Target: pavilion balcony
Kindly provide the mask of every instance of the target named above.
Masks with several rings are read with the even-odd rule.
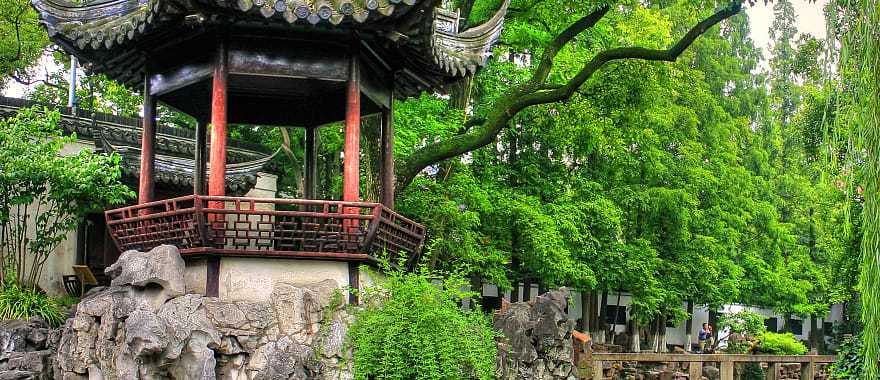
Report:
[[[105,213],[109,233],[120,250],[148,250],[162,244],[176,245],[184,257],[216,255],[225,256],[303,258],[371,262],[384,258],[395,264],[402,258],[411,266],[420,252],[425,234],[425,227],[378,203],[313,200],[256,198],[191,195],[172,199],[157,201],[111,210]]]

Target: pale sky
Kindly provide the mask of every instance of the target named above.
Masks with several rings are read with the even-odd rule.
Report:
[[[826,35],[826,27],[825,18],[823,10],[829,0],[818,0],[814,2],[803,0],[791,0],[792,4],[797,15],[796,25],[800,33],[806,33],[812,35],[817,38],[823,39]],[[769,30],[772,25],[773,17],[773,3],[765,4],[763,0],[758,0],[754,6],[745,5],[746,12],[749,18],[751,36],[756,46],[763,49],[765,61],[769,58],[769,51],[770,41]],[[762,66],[766,68],[766,62]]]
[[[823,9],[828,0],[819,0],[812,2],[805,0],[791,0],[797,15],[797,28],[802,33],[807,33],[819,38],[824,38],[826,33]],[[770,42],[769,33],[773,18],[773,3],[765,4],[763,0],[758,0],[754,6],[744,6],[749,17],[751,36],[756,45],[764,50],[765,59],[769,57],[769,46]],[[3,96],[22,97],[29,90],[24,86],[13,82],[3,92]],[[37,68],[38,78],[45,78],[46,69],[51,71],[59,69],[47,55],[41,62],[41,66]],[[766,62],[761,66],[767,68]]]

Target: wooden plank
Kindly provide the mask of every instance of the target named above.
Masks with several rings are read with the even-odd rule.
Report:
[[[720,380],[734,380],[734,361],[722,361],[720,364]]]
[[[689,380],[701,380],[702,376],[702,371],[703,363],[701,362],[690,362],[689,365]]]
[[[160,96],[194,84],[211,77],[212,73],[212,64],[208,62],[196,62],[194,63],[185,64],[163,73],[158,73],[153,75],[146,81],[150,86],[150,93],[155,96]]]

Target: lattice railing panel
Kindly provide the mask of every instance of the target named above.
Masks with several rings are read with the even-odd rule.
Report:
[[[365,254],[386,257],[394,261],[402,255],[411,258],[420,252],[425,232],[424,227],[379,204],[356,202],[201,196],[188,196],[107,211],[106,216],[110,233],[121,250],[147,250],[162,244],[176,245],[184,251],[224,254],[264,254],[307,253],[313,256],[321,253]]]

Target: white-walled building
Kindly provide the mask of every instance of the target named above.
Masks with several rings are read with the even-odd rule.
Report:
[[[781,315],[772,310],[763,308],[734,304],[724,306],[717,311],[719,315],[747,310],[755,312],[767,318],[765,324],[769,331],[782,332],[785,322],[792,324],[790,330],[797,339],[804,341],[809,340],[811,325],[810,320],[794,316],[788,321]],[[614,328],[615,334],[625,332],[630,315],[631,294],[610,292],[607,296],[606,313],[608,323],[614,322]],[[688,336],[685,328],[686,320],[673,324],[667,324],[666,335],[667,345],[686,347]],[[697,343],[697,337],[703,323],[709,323],[709,311],[704,305],[694,305],[690,336],[691,342],[695,347]],[[829,313],[817,321],[817,325],[822,329],[826,339],[830,336],[832,325],[843,321],[843,305],[833,305]],[[576,321],[583,317],[580,292],[572,292],[568,310],[568,316]],[[483,285],[483,297],[498,297],[498,289],[495,285]],[[530,300],[534,299],[539,293],[538,285],[532,285],[530,293]],[[506,291],[501,295],[510,300],[511,291]],[[518,290],[520,297],[525,293],[521,283]],[[682,303],[682,310],[687,310],[687,303]],[[722,338],[726,335],[723,331],[718,330]],[[717,330],[723,327],[715,326]],[[615,319],[615,312],[618,313]]]

